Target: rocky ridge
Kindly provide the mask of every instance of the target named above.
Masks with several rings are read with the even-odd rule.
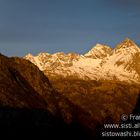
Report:
[[[24,58],[30,61],[39,67],[39,69],[45,73],[49,78],[54,77],[74,77],[85,80],[110,80],[123,81],[129,83],[140,83],[140,61],[139,63],[140,57],[140,49],[134,42],[127,38],[113,49],[108,46],[99,44],[96,44],[89,52],[82,55],[74,53],[70,53],[66,54],[62,52],[60,52],[53,54],[45,53],[41,53],[36,56],[34,56],[30,54],[26,55]]]

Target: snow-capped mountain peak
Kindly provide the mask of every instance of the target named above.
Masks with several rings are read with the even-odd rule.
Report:
[[[115,47],[117,48],[114,49],[114,53],[121,53],[128,54],[129,53],[130,54],[140,52],[140,48],[131,40],[127,38],[125,40]]]
[[[41,53],[36,56],[34,56],[30,54],[26,55],[24,58],[30,61],[39,67],[40,70],[44,71],[45,74],[49,77],[55,77],[60,76],[65,77],[69,76],[78,78],[83,79],[98,80],[102,79],[107,80],[118,80],[120,81],[140,83],[140,49],[134,42],[129,39],[125,39],[123,42],[118,45],[113,49],[106,45],[98,44],[95,45],[90,51],[83,55],[78,54],[74,53],[70,53],[66,54],[62,52],[55,53],[53,54],[45,53]]]
[[[104,45],[97,43],[96,45],[92,47],[92,48],[89,52],[84,55],[84,56],[94,58],[100,58],[101,59],[107,56],[108,54],[109,56],[112,50],[109,46],[105,45]]]
[[[120,43],[117,47],[118,48],[125,48],[133,46],[137,46],[136,45],[133,41],[128,38],[125,39],[125,40]]]
[[[138,74],[138,70],[139,60],[136,60],[135,58],[138,52],[139,53],[140,53],[140,49],[134,42],[127,38],[128,39],[126,39],[114,48],[110,56],[110,57],[104,59],[101,63],[102,69],[102,73],[105,73],[106,77],[108,76],[113,77],[113,76],[118,79],[120,80],[133,81],[137,81],[139,79],[140,82],[140,75]],[[136,57],[139,58],[140,60],[140,57]]]

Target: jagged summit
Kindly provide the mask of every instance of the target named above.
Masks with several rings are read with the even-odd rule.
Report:
[[[121,43],[123,44],[127,46],[127,47],[131,46],[135,46],[136,44],[135,45],[134,41],[130,40],[132,39],[127,38]]]
[[[133,42],[135,41],[133,41],[128,38],[125,39],[125,40],[120,43],[120,44],[115,47],[115,50],[122,49],[122,50],[126,49],[126,50],[130,49],[134,49],[136,51],[140,51],[139,47]]]
[[[103,58],[107,56],[111,53],[112,49],[110,47],[106,45],[104,45],[97,43],[96,45],[92,47],[92,48],[89,52],[84,55],[84,56],[94,58]]]

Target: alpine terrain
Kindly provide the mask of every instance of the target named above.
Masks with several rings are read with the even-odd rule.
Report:
[[[68,77],[72,77],[85,80],[108,80],[123,81],[129,83],[140,83],[140,49],[134,42],[127,38],[113,49],[108,46],[99,44],[97,44],[88,52],[83,55],[78,54],[74,53],[70,53],[66,54],[62,52],[60,52],[53,54],[45,53],[41,53],[36,56],[34,56],[31,54],[26,55],[24,58],[30,61],[39,67],[39,69],[45,73],[49,78],[63,77],[64,78]]]

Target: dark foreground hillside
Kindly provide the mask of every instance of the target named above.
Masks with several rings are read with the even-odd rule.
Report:
[[[67,124],[63,121],[53,116],[48,112],[43,110],[35,109],[31,109],[23,108],[21,109],[17,108],[1,107],[0,110],[0,126],[1,136],[4,136],[10,138],[28,138],[30,137],[40,139],[46,139],[50,140],[57,139],[79,139],[86,140],[90,139],[89,135],[88,134],[84,128],[80,126],[80,124],[73,123],[69,125]]]

